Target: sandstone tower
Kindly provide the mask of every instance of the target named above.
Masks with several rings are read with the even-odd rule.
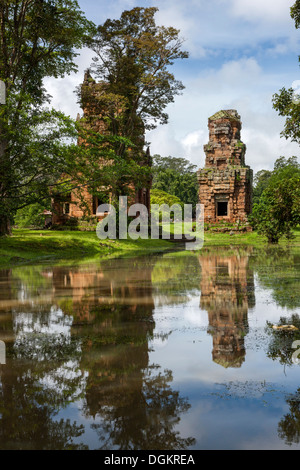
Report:
[[[253,172],[249,166],[245,165],[245,159],[246,145],[240,141],[241,122],[240,117],[236,110],[221,110],[208,119],[209,136],[209,143],[204,146],[206,157],[205,167],[198,171],[199,193],[199,202],[205,206],[205,222],[209,223],[218,222],[223,220],[229,223],[242,223],[247,221],[247,217],[252,208],[252,190]]]

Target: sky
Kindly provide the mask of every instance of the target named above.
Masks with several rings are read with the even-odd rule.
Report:
[[[279,136],[284,126],[284,119],[272,108],[272,96],[282,88],[296,87],[295,81],[299,80],[300,30],[296,29],[289,11],[295,0],[116,0],[77,0],[86,17],[99,26],[107,19],[118,19],[123,11],[138,7],[156,7],[160,10],[155,15],[157,25],[171,26],[180,30],[180,35],[184,40],[183,49],[189,52],[189,58],[176,61],[172,67],[175,78],[183,82],[185,89],[166,110],[169,116],[169,123],[147,133],[146,138],[150,144],[151,154],[185,158],[201,169],[205,164],[204,144],[208,143],[208,118],[221,109],[236,109],[241,116],[242,124],[241,140],[247,145],[246,163],[256,172],[262,169],[273,169],[274,163],[279,156],[299,156],[299,145]],[[77,103],[75,88],[83,81],[84,71],[90,66],[94,53],[84,49],[77,58],[78,72],[62,79],[46,79],[46,86],[52,97],[52,105],[76,119],[77,113],[82,113]]]

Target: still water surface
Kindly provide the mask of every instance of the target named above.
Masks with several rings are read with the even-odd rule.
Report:
[[[0,449],[166,449],[170,450],[219,449],[300,449],[300,366],[293,359],[292,343],[300,338],[300,251],[294,250],[214,247],[194,254],[184,251],[131,259],[120,259],[69,266],[23,266],[0,271],[0,339],[6,345],[6,364],[0,365]],[[293,324],[298,330],[274,330],[272,325]]]

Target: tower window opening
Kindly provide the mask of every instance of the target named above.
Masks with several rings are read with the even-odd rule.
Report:
[[[228,216],[228,202],[217,202],[217,216]]]

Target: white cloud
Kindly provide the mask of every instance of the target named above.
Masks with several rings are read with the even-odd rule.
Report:
[[[191,148],[198,147],[203,143],[204,139],[204,134],[205,136],[204,130],[200,130],[189,133],[182,141],[182,144],[188,149],[193,149]]]
[[[48,93],[52,96],[51,105],[56,109],[60,110],[70,117],[75,119],[78,113],[82,112],[77,102],[77,96],[75,93],[76,87],[82,83],[84,78],[84,71],[90,67],[94,53],[87,49],[83,49],[75,61],[78,67],[78,73],[73,73],[68,76],[59,79],[47,78],[44,83]]]
[[[231,0],[232,5],[231,10],[233,15],[243,18],[250,21],[269,22],[279,22],[281,23],[290,22],[290,8],[295,2],[295,0]]]
[[[262,70],[255,58],[251,57],[249,58],[243,58],[239,60],[233,60],[223,64],[220,70],[216,75],[214,81],[210,84],[214,86],[218,83],[225,86],[229,86],[233,91],[237,90],[246,89],[246,87],[253,87],[254,81],[259,81],[261,77]]]
[[[158,5],[159,9],[157,16],[158,23],[179,28],[187,41],[184,47],[191,51],[191,59],[181,61],[175,72],[176,78],[183,81],[186,87],[182,96],[175,97],[175,102],[168,107],[170,123],[147,134],[147,138],[151,143],[152,154],[158,153],[164,156],[178,156],[187,158],[199,167],[203,166],[205,157],[203,147],[208,141],[207,118],[220,109],[237,109],[243,120],[242,139],[247,145],[247,163],[256,171],[262,168],[272,168],[276,158],[281,155],[298,155],[298,146],[279,137],[285,121],[272,109],[272,95],[283,86],[289,87],[298,77],[296,73],[289,72],[286,66],[280,68],[277,61],[272,66],[272,60],[279,56],[285,56],[289,52],[298,50],[299,43],[289,9],[294,0],[224,0],[177,2],[169,0],[161,0]],[[71,75],[62,80],[47,79],[45,83],[53,98],[52,104],[74,118],[80,110],[74,90],[82,82],[84,70],[90,66],[94,53],[85,49],[78,58],[79,73]],[[82,7],[97,24],[103,22],[107,18],[118,18],[123,10],[138,6],[157,6],[152,0],[117,1],[110,4],[93,0],[81,0]],[[297,71],[297,51],[293,59]],[[268,69],[265,64],[265,58],[268,58]],[[98,10],[101,4],[101,16]],[[225,55],[224,48],[228,51]]]
[[[255,172],[263,168],[272,170],[275,160],[280,156],[299,155],[299,146],[280,137],[284,124],[284,119],[279,117],[272,107],[272,94],[279,89],[278,84],[281,79],[285,83],[289,79],[285,76],[265,73],[255,58],[242,58],[242,59],[225,63],[218,69],[208,70],[191,79],[188,84],[183,96],[177,98],[174,104],[169,108],[170,124],[151,133],[152,151],[162,155],[183,156],[199,167],[204,167],[205,157],[203,147],[208,141],[208,132],[207,125],[209,116],[221,109],[237,109],[242,118],[242,139],[247,145],[246,161]]]
[[[155,130],[150,132],[146,135],[146,139],[150,142],[151,155],[158,154],[162,156],[173,156],[184,157],[184,148],[180,140],[176,134],[175,128],[172,124],[168,124],[170,125],[160,126]]]
[[[189,51],[192,58],[202,58],[220,53],[225,50],[229,53],[248,48],[259,48],[261,42],[279,44],[293,38],[299,44],[298,36],[294,26],[294,22],[290,16],[290,8],[295,0],[212,0],[208,2],[203,0],[191,0],[187,2],[174,2],[174,0],[161,0],[157,5],[159,9],[157,20],[159,24],[170,25],[180,29],[182,35],[186,40],[185,46]],[[154,3],[141,1],[137,4],[149,5]]]
[[[200,129],[189,133],[183,138],[181,143],[183,147],[185,157],[195,164],[199,167],[203,167],[205,163],[205,155],[203,150],[203,146],[208,143],[208,130]]]
[[[268,125],[266,122],[266,127],[262,130],[253,127],[245,128],[243,133],[244,137],[243,140],[247,146],[248,163],[250,163],[253,170],[256,172],[262,169],[272,170],[276,159],[281,156],[285,156],[288,157],[294,155],[299,157],[299,146],[296,144],[286,140],[280,137],[280,134],[273,131],[267,132]]]

